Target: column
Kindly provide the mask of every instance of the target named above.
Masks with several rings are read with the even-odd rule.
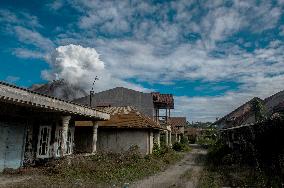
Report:
[[[160,131],[159,131],[155,133],[154,136],[154,141],[158,146],[160,149]]]
[[[97,134],[98,130],[97,132],[98,128],[98,123],[99,122],[95,121],[93,123],[93,133],[92,148],[92,153],[95,153],[97,150]]]
[[[165,142],[166,146],[169,146],[169,142],[168,131],[165,131],[165,140],[166,144]]]
[[[65,156],[66,148],[66,144],[68,136],[69,122],[71,118],[71,116],[63,116],[62,119],[62,129],[61,144],[61,157]]]
[[[171,131],[168,131],[169,137],[169,145],[171,148],[172,144],[171,135]]]
[[[175,137],[175,141],[178,142],[178,134],[176,132]]]

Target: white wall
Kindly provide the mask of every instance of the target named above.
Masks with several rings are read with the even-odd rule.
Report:
[[[128,129],[106,128],[100,128],[99,126],[98,133],[98,141],[97,143],[98,151],[113,152],[118,153],[127,151],[132,146],[136,145],[139,147],[141,154],[145,155],[151,153],[153,148],[153,136],[150,136],[150,130],[144,129]]]

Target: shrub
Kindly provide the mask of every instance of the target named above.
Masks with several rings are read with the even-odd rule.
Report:
[[[184,143],[180,142],[175,142],[172,147],[172,149],[179,152],[183,151],[186,152],[184,151],[189,151],[190,149],[188,145]]]

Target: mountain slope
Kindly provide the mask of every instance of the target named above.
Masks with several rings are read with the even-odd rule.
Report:
[[[82,89],[76,86],[74,86],[68,83],[63,80],[55,80],[51,82],[46,84],[35,84],[30,87],[30,89],[36,92],[59,98],[65,100],[69,100],[69,101],[86,96],[87,96],[87,93]]]

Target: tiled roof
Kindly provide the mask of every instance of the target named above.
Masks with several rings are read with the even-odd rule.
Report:
[[[51,111],[57,112],[61,112],[69,114],[83,116],[101,120],[105,120],[109,119],[109,114],[101,112],[91,108],[60,99],[46,95],[42,94],[36,92],[0,81],[0,100],[3,102],[12,103],[18,105],[30,107],[35,107],[39,109],[47,109]]]
[[[173,109],[174,107],[174,99],[172,94],[162,94],[158,92],[155,92],[151,93],[153,97],[153,100],[154,104],[159,105],[157,106],[167,107]]]
[[[185,127],[187,125],[186,118],[187,117],[170,117],[168,121],[168,122],[171,126],[172,132],[175,133],[181,133],[179,129],[181,127]]]
[[[188,127],[186,128],[185,129],[184,134],[187,135],[196,135],[200,133],[201,129],[200,128]]]
[[[108,107],[98,108],[101,110],[109,114],[110,114],[110,120],[102,122],[101,121],[99,125],[101,126],[121,128],[148,128],[159,129],[163,129],[159,124],[147,116],[139,112],[138,110],[131,106],[126,106],[124,107]]]
[[[187,125],[186,117],[170,117],[169,120],[170,124],[174,127],[183,127]]]

